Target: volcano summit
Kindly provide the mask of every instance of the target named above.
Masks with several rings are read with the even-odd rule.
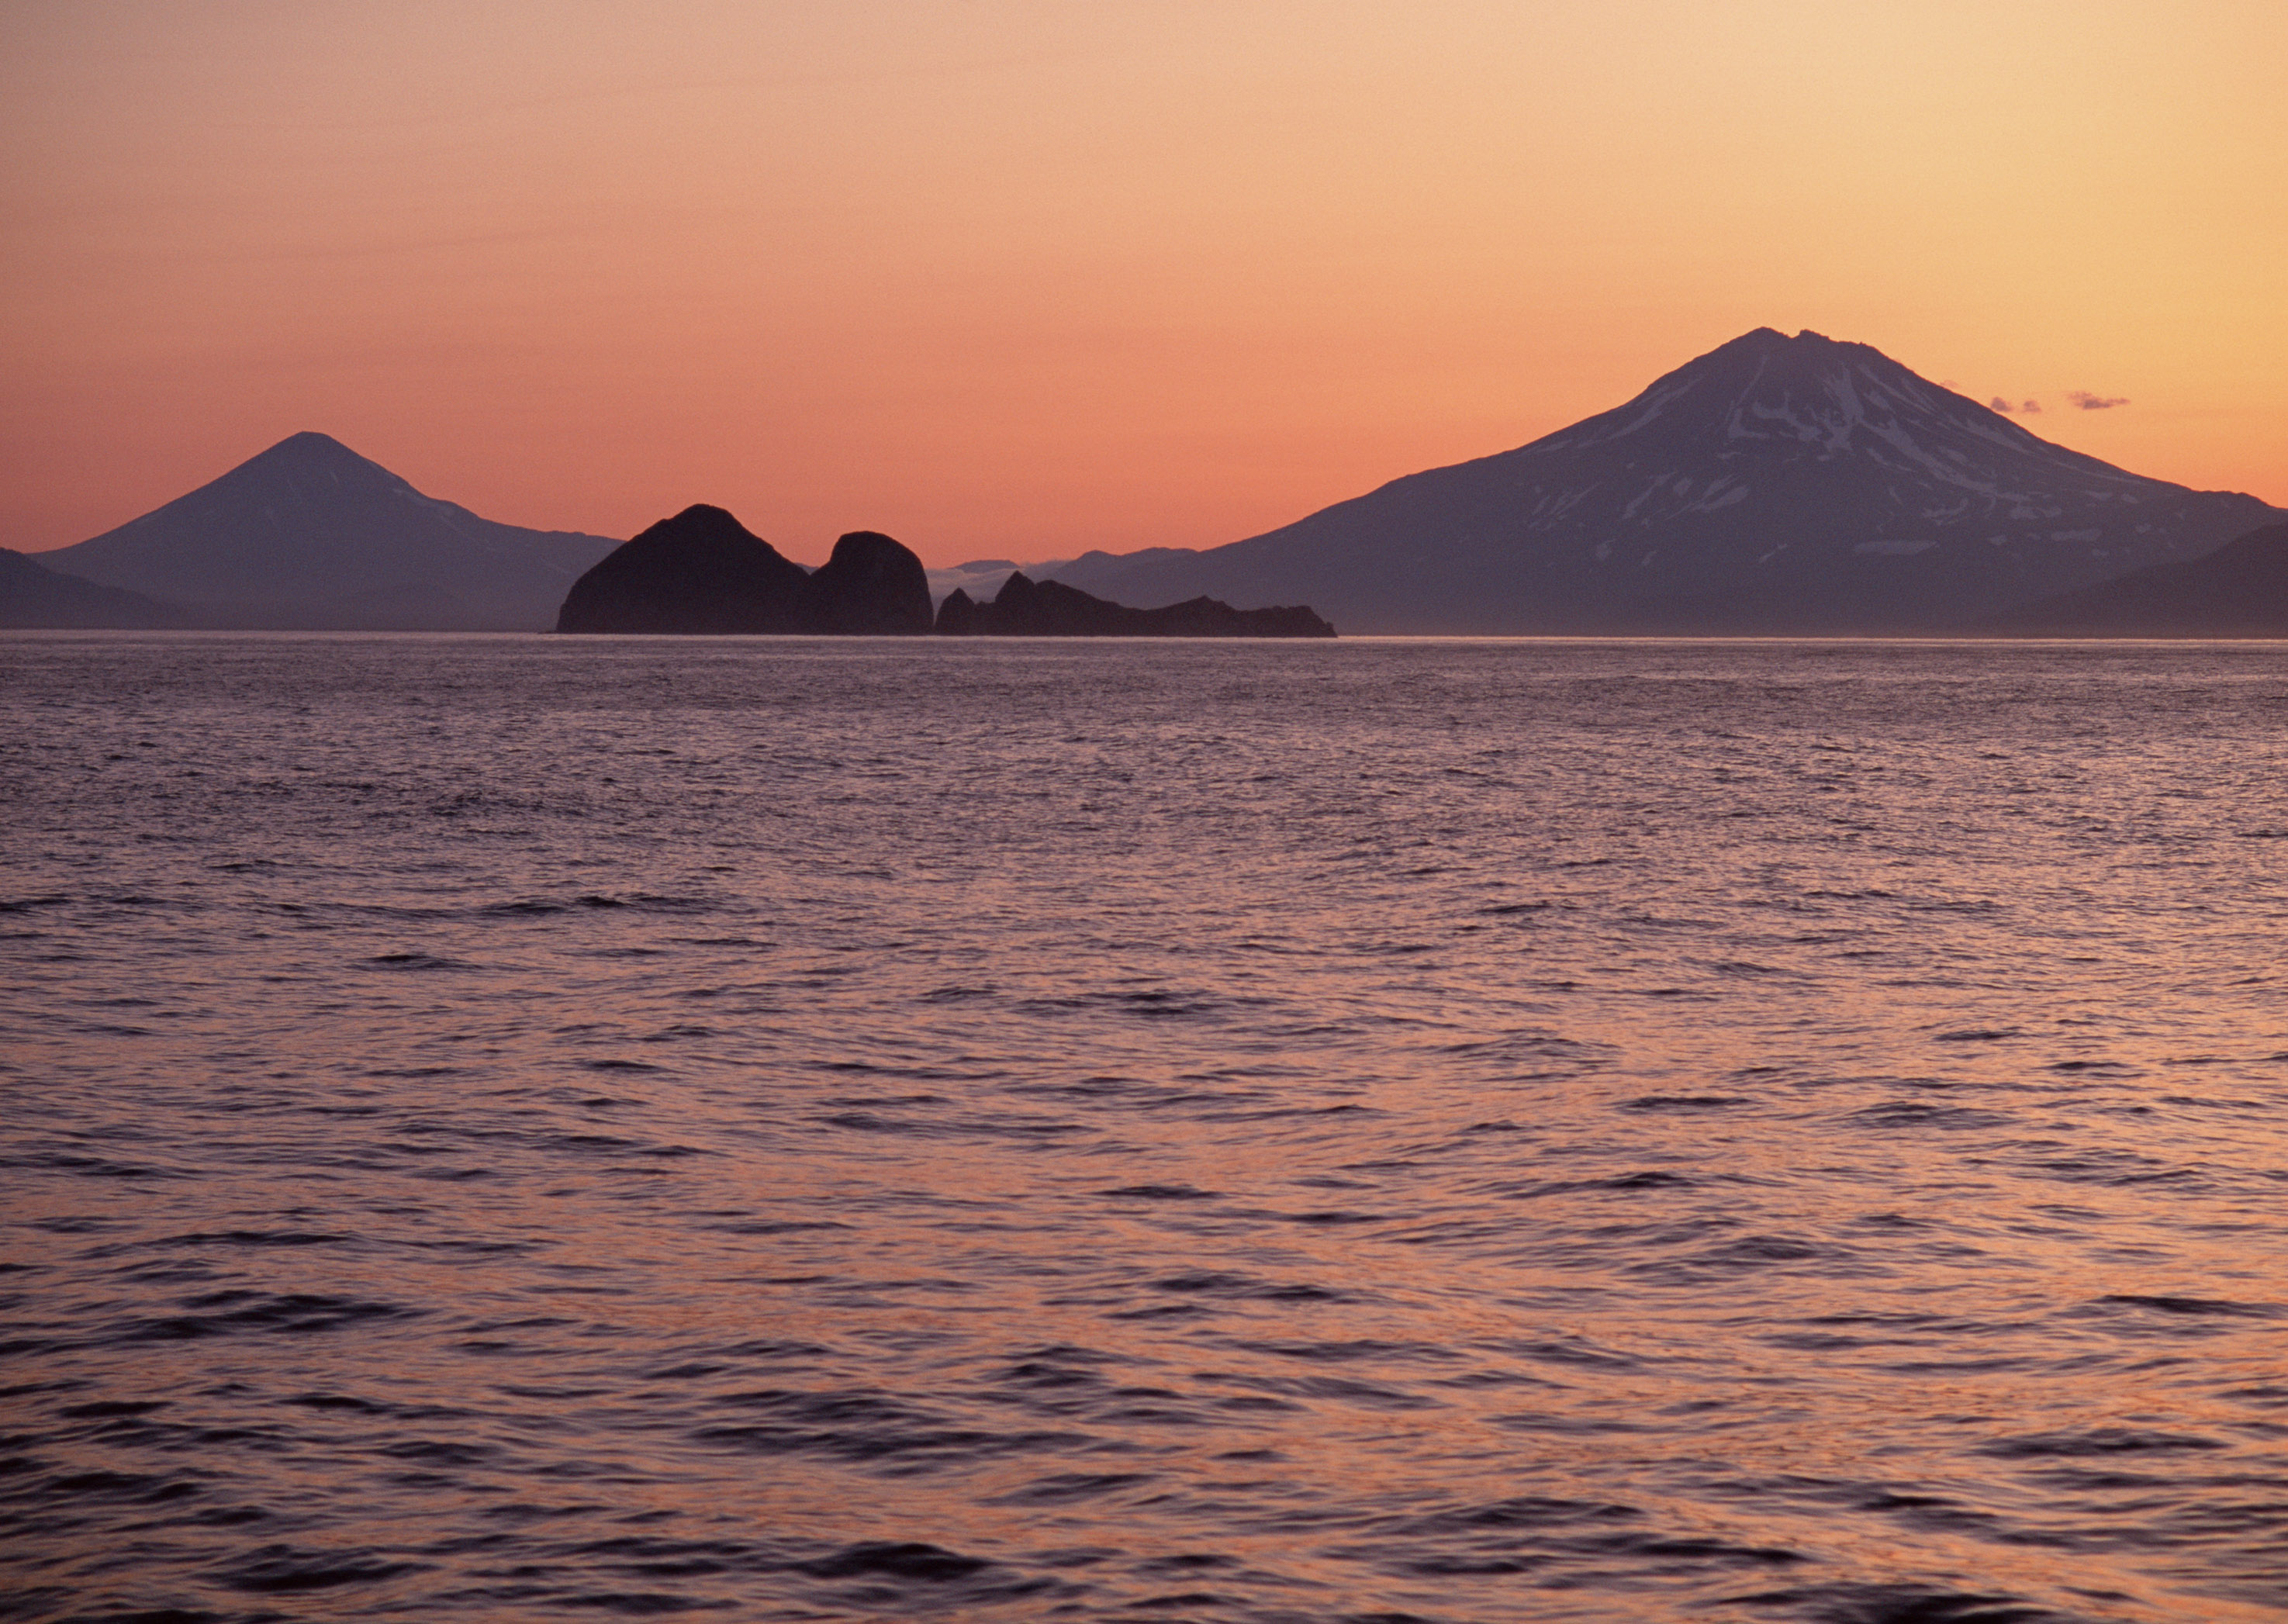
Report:
[[[1056,580],[1129,602],[1162,602],[1204,594],[1244,602],[1309,602],[1347,629],[1382,633],[1847,634],[1950,631],[2020,604],[2158,564],[2196,558],[2279,516],[2251,495],[2201,492],[2145,478],[2042,440],[2013,420],[1924,378],[1870,346],[1760,328],[1660,378],[1633,400],[1515,450],[1407,477],[1266,535],[1214,549],[1089,554],[1053,570]]]

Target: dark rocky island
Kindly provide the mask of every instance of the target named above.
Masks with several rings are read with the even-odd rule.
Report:
[[[957,589],[941,605],[934,628],[939,635],[1216,638],[1333,638],[1336,630],[1306,606],[1241,610],[1205,595],[1154,609],[1134,608],[1107,600],[1053,580],[1035,582],[1021,572],[1011,575],[990,603],[980,604]]]
[[[2288,638],[2288,522],[2260,527],[2198,558],[2152,566],[2073,592],[2047,597],[1983,621],[1981,630],[2013,635],[2122,638]]]
[[[869,531],[846,535],[838,541],[829,562],[814,574],[785,558],[722,509],[700,503],[650,527],[603,558],[575,582],[558,615],[559,632],[611,633],[919,635],[931,630],[930,605],[925,572],[917,556],[890,537]]]
[[[926,573],[918,556],[893,538],[880,533],[862,531],[841,535],[826,564],[806,577],[800,602],[804,631],[844,635],[922,635],[932,630],[933,621]]]
[[[727,510],[698,503],[650,527],[603,558],[574,582],[559,612],[558,632],[721,634],[798,631],[799,603],[809,573],[747,530]]]
[[[1021,573],[1011,575],[990,603],[980,604],[957,589],[933,618],[926,572],[917,555],[890,536],[869,530],[843,535],[828,562],[814,572],[785,558],[722,509],[702,503],[654,525],[596,564],[575,582],[559,614],[556,630],[575,633],[779,634],[878,636],[950,635],[1238,638],[1335,636],[1334,629],[1306,606],[1242,610],[1206,597],[1154,609],[1129,608],[1053,581],[1035,582]]]

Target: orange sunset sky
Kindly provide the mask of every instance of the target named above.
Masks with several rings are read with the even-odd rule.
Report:
[[[83,540],[190,489],[295,430],[323,430],[438,495],[506,522],[624,535],[694,501],[722,503],[795,558],[819,562],[840,530],[887,529],[934,563],[1238,540],[1410,471],[1513,448],[1631,396],[1658,374],[1760,324],[1863,341],[1977,398],[2038,399],[2037,432],[2146,474],[2288,503],[2288,12],[2284,0],[663,0],[14,2],[0,9],[5,368],[0,368],[0,544],[33,551]],[[2129,402],[2077,410],[2075,390]]]

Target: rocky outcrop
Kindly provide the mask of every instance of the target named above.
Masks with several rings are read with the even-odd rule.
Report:
[[[2264,526],[2198,558],[2155,566],[2079,590],[2046,598],[1986,620],[1980,630],[2010,635],[2153,638],[2288,638],[2288,523]]]
[[[574,583],[558,614],[559,632],[725,634],[799,631],[807,572],[744,528],[727,511],[696,503],[649,527],[597,563]]]
[[[68,574],[50,570],[26,555],[0,548],[0,627],[13,629],[152,629],[183,625],[187,622],[179,608],[130,590],[100,585]]]
[[[979,622],[981,608],[965,590],[955,589],[938,606],[933,629],[938,635],[958,636],[979,634],[981,629]]]
[[[813,573],[780,554],[721,508],[701,504],[655,524],[601,560],[575,582],[557,617],[560,633],[918,635],[930,631],[932,622],[926,573],[918,557],[887,535],[857,531],[840,537],[828,563]]]
[[[939,635],[1213,638],[1333,638],[1336,630],[1306,606],[1241,610],[1205,596],[1153,609],[1135,608],[1103,599],[1054,580],[1035,582],[1021,572],[1011,575],[990,604],[979,604],[957,589],[940,607],[935,628]]]
[[[932,630],[933,620],[926,572],[916,553],[880,532],[861,531],[840,536],[828,562],[808,576],[800,598],[804,630],[837,635],[923,635]]]

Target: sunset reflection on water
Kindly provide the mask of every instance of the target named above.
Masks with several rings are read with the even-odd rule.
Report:
[[[2283,656],[2277,649],[1351,643],[1310,647],[921,647],[775,641],[52,638],[8,645],[20,866],[5,900],[16,1431],[12,1580],[35,1619],[174,1606],[227,1618],[726,1609],[733,1616],[1569,1619],[2276,1618],[2283,1570],[2284,1032],[2280,1001]]]

